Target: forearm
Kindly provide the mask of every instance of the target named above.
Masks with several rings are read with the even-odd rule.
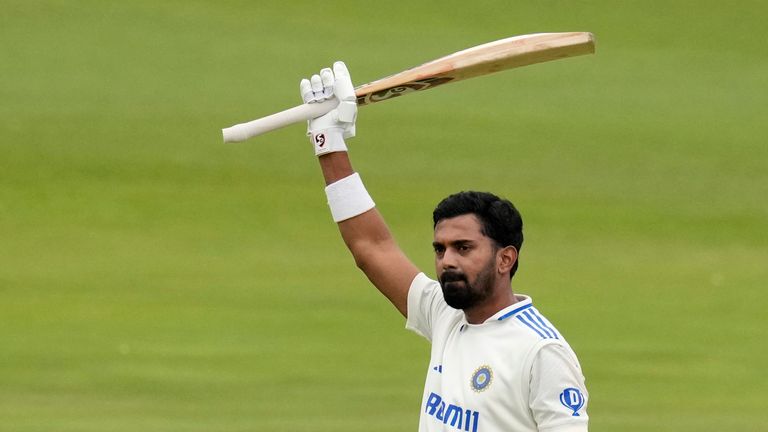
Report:
[[[325,180],[325,184],[328,185],[349,176],[354,173],[349,157],[347,152],[335,152],[320,156],[319,159],[320,166]]]

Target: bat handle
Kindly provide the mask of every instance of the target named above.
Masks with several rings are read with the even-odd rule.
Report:
[[[222,129],[223,139],[224,143],[232,143],[241,142],[253,137],[296,123],[312,119],[327,113],[334,109],[338,104],[338,99],[335,98],[319,103],[304,104],[261,118],[246,123],[238,124],[228,128]]]

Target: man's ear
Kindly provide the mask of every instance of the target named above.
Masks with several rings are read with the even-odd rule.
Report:
[[[509,273],[517,260],[518,256],[518,250],[513,246],[508,246],[501,249],[497,252],[497,268],[499,273],[502,274]]]

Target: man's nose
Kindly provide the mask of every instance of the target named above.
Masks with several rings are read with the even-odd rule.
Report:
[[[452,269],[456,269],[458,264],[457,259],[457,254],[449,249],[444,252],[441,262],[441,267],[443,270]]]

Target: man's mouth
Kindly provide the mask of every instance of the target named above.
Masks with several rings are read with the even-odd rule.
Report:
[[[466,283],[467,281],[466,277],[463,273],[457,272],[445,272],[440,276],[440,281],[443,285],[458,282],[462,282]]]

